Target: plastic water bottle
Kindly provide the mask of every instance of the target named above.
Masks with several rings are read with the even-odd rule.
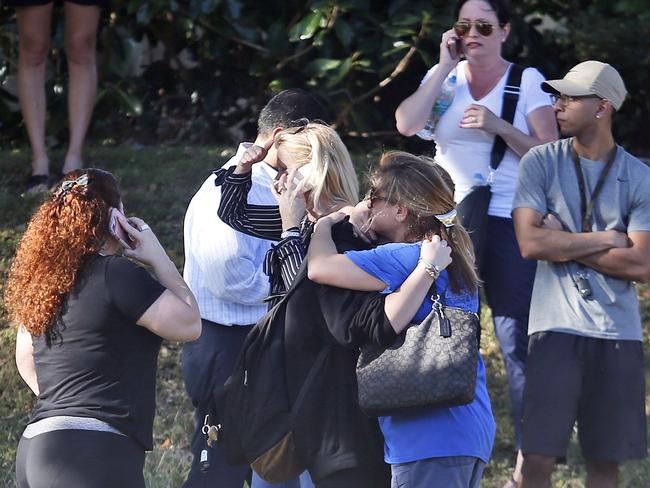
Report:
[[[445,79],[441,87],[441,90],[433,105],[430,117],[426,122],[424,128],[417,133],[417,136],[424,140],[434,140],[434,132],[439,119],[446,111],[453,101],[455,95],[457,76],[455,68]]]

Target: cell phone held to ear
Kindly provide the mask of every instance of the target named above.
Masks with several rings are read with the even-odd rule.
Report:
[[[458,38],[449,40],[447,45],[450,55],[452,59],[456,59],[463,54],[462,41]]]
[[[112,236],[114,236],[123,247],[129,249],[135,249],[134,243],[127,232],[122,226],[120,219],[120,217],[126,221],[126,217],[116,208],[111,208],[109,216],[109,231]]]

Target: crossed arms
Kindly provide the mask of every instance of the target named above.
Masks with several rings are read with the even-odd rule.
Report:
[[[516,234],[521,253],[524,258],[559,262],[576,261],[601,273],[615,278],[640,282],[650,282],[650,232],[638,231],[627,234],[613,230],[575,233],[564,230],[560,221],[551,214],[543,215],[534,209],[526,208],[516,208],[513,213]]]

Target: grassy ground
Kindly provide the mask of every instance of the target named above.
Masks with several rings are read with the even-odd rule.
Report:
[[[231,155],[231,151],[213,147],[185,148],[145,148],[95,147],[88,152],[87,164],[111,170],[120,179],[127,214],[139,215],[150,223],[179,268],[183,262],[182,223],[184,211],[192,195],[211,170]],[[174,488],[180,486],[189,467],[189,439],[192,428],[192,408],[185,397],[179,367],[179,345],[168,343],[162,347],[159,361],[157,415],[154,431],[156,448],[146,458],[146,479],[151,488]],[[0,306],[0,488],[13,486],[13,468],[16,445],[26,422],[34,399],[18,376],[13,359],[14,337]],[[40,201],[38,197],[27,199],[20,198],[20,185],[27,172],[28,154],[19,151],[0,155],[0,298],[10,259],[27,220]],[[508,398],[505,373],[489,322],[489,309],[484,312],[485,325],[483,351],[487,364],[490,392],[498,425],[497,438],[492,460],[486,470],[482,486],[488,488],[500,488],[509,476],[513,460],[512,429],[508,414]],[[557,468],[552,486],[571,488],[584,487],[584,465],[575,442],[570,448],[567,465]],[[627,463],[622,470],[621,487],[650,487],[650,461]],[[650,288],[640,288],[645,327],[650,323]],[[364,154],[356,157],[362,170],[372,156]],[[645,351],[650,359],[650,344],[646,336]],[[646,377],[650,379],[650,360],[646,361]],[[55,154],[54,160],[63,158],[61,154]]]

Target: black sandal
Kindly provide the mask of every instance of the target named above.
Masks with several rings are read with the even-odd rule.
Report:
[[[24,185],[24,189],[20,196],[35,195],[49,190],[49,175],[32,175],[27,178]]]

